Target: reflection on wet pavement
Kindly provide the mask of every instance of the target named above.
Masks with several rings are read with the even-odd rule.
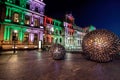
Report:
[[[109,63],[98,63],[89,61],[83,58],[83,56],[79,53],[75,54],[67,53],[66,56],[65,60],[57,61],[53,60],[51,56],[48,52],[30,51],[20,51],[16,54],[4,55],[0,55],[0,80],[120,80],[120,59],[114,61]]]

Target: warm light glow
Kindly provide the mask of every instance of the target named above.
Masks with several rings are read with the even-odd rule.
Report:
[[[16,30],[14,30],[14,33],[18,33],[18,31]]]
[[[19,22],[19,14],[18,13],[14,13],[14,22]]]
[[[117,44],[119,39],[116,35],[109,31],[105,30],[97,30],[93,31],[85,35],[85,37],[83,39],[82,47],[85,55],[92,60],[94,60],[100,62],[105,62],[109,61],[113,59],[114,55],[115,55],[120,51],[117,49],[117,45],[119,44]]]

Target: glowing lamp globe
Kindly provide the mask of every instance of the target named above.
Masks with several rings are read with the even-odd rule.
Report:
[[[65,53],[66,53],[65,49],[62,45],[58,44],[53,44],[50,49],[49,52],[52,56],[53,59],[56,60],[61,60],[65,58]]]
[[[119,49],[118,46],[119,40],[118,36],[111,32],[107,30],[95,30],[91,32],[88,33],[88,35],[87,33],[83,39],[82,47],[84,54],[88,59],[99,62],[107,62],[113,60],[114,56],[118,53],[119,53]]]

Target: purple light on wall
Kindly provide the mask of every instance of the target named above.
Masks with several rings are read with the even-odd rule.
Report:
[[[34,34],[30,33],[32,34],[29,34],[29,39],[32,43],[34,39]]]
[[[43,32],[40,32],[39,38],[41,38],[39,39],[43,41]]]

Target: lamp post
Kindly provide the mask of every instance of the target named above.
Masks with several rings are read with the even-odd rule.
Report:
[[[14,49],[13,53],[15,53],[15,38],[14,41]]]
[[[14,46],[13,53],[17,52],[16,51],[15,49],[16,45],[15,43],[16,39],[16,35],[18,31],[16,30],[14,30],[13,37],[13,44]]]
[[[13,53],[15,53],[15,43],[16,37],[15,32],[12,39],[13,41]]]

